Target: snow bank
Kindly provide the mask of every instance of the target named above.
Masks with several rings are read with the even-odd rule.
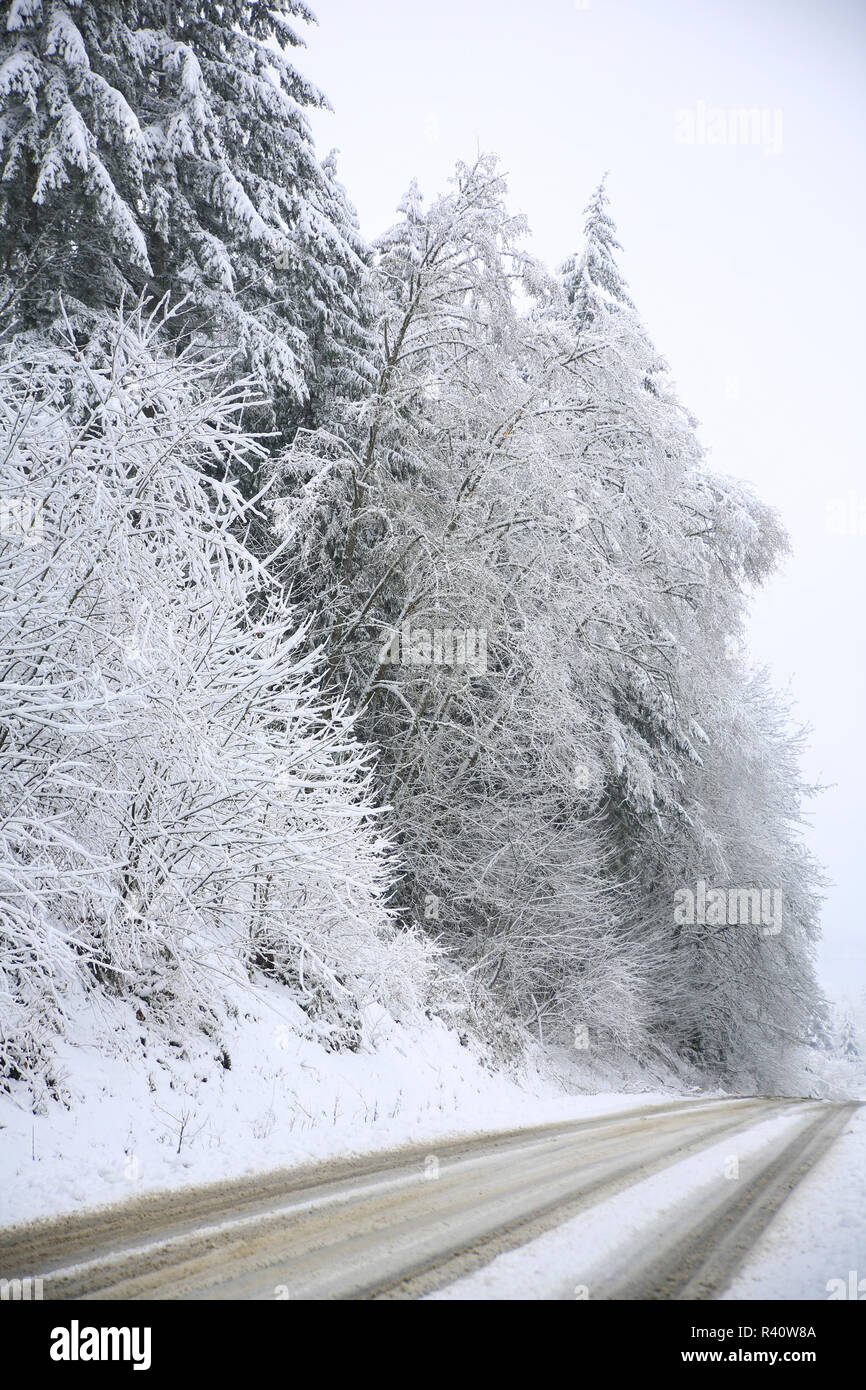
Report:
[[[58,1065],[69,1104],[52,1103],[44,1115],[34,1115],[0,1095],[0,1225],[124,1200],[147,1191],[208,1182],[324,1158],[487,1129],[528,1125],[622,1109],[675,1095],[683,1086],[672,1075],[642,1073],[635,1063],[595,1063],[584,1054],[530,1052],[527,1060],[498,1071],[477,1043],[433,1017],[414,1024],[398,1022],[378,1006],[367,1006],[359,1050],[333,1053],[310,1035],[309,1022],[278,985],[266,981],[250,993],[236,989],[233,1008],[238,1012],[217,1038],[161,1040],[143,1029],[130,1005],[91,994],[78,1010],[68,1036],[58,1041]]]

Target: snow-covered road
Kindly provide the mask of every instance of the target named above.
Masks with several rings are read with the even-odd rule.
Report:
[[[45,1299],[115,1298],[321,1299],[371,1297],[711,1298],[721,1296],[786,1197],[845,1128],[857,1105],[762,1097],[655,1104],[613,1115],[451,1141],[425,1150],[419,1147],[147,1198],[136,1203],[0,1232],[0,1277],[42,1277]]]

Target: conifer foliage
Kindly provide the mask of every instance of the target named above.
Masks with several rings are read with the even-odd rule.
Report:
[[[251,372],[267,390],[281,425],[308,414],[331,378],[351,395],[368,373],[359,305],[365,279],[365,250],[332,160],[317,161],[305,112],[325,100],[294,68],[288,52],[302,42],[294,21],[312,21],[312,14],[297,0],[274,6],[251,0],[4,0],[0,13],[0,222],[4,235],[2,303],[23,326],[49,321],[57,313],[58,295],[93,309],[115,309],[125,291],[152,303],[189,297],[182,330],[218,345],[240,374]]]

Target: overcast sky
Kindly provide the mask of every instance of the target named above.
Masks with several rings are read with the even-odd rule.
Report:
[[[457,158],[472,159],[479,149],[500,154],[509,182],[512,207],[529,215],[534,252],[556,265],[579,243],[583,208],[605,170],[624,255],[621,263],[642,316],[696,416],[714,468],[748,479],[782,513],[795,553],[753,607],[752,650],[796,696],[799,718],[811,726],[806,774],[834,785],[812,804],[811,845],[836,881],[828,896],[819,964],[823,983],[837,998],[866,989],[863,709],[866,693],[862,607],[866,593],[866,449],[862,429],[866,308],[866,2],[860,0],[582,0],[312,0],[319,20],[297,65],[324,90],[335,110],[312,120],[320,152],[339,147],[341,172],[369,239],[396,221],[395,206],[413,175],[428,198],[443,188]],[[761,113],[741,128],[735,113],[743,108]]]

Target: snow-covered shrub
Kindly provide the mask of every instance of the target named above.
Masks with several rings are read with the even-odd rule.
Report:
[[[37,1082],[47,1066],[46,1027],[62,1028],[65,995],[74,981],[135,997],[144,1016],[190,1023],[226,973],[261,970],[292,985],[300,1000],[334,1023],[336,1044],[349,1039],[367,997],[412,1009],[423,986],[425,953],[413,938],[395,932],[383,901],[390,875],[389,854],[369,795],[369,767],[345,708],[324,705],[315,668],[282,590],[242,543],[250,512],[231,479],[256,462],[261,447],[239,424],[248,388],[215,386],[216,366],[160,351],[158,324],[137,314],[117,322],[86,348],[21,348],[0,366],[0,417],[3,435],[0,495],[0,1076]]]

